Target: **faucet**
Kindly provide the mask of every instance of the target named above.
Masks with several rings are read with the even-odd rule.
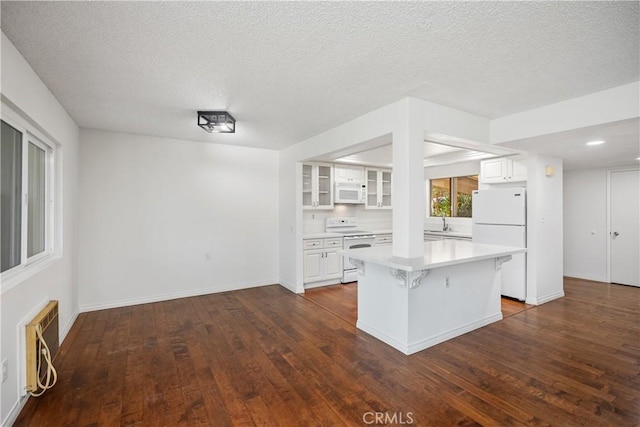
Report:
[[[443,211],[442,216],[442,220],[443,224],[442,229],[443,232],[448,231],[449,227],[447,223],[446,224],[445,214]]]

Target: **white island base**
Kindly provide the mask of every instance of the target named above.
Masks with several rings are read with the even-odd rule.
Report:
[[[359,267],[358,282],[358,312],[357,327],[406,354],[411,354],[502,319],[501,306],[501,264],[510,260],[512,254],[523,252],[527,249],[476,244],[469,242],[447,240],[425,243],[425,259],[404,259],[392,257],[388,246],[344,251]]]

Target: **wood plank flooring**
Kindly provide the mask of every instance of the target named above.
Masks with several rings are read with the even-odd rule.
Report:
[[[636,288],[566,278],[564,298],[511,315],[500,321],[408,357],[355,328],[352,323],[277,285],[81,314],[64,343],[56,360],[60,382],[42,397],[29,399],[15,426],[108,426],[257,425],[294,426],[374,425],[410,424],[422,426],[507,426],[530,425],[565,426],[637,426],[640,422],[640,289]]]
[[[337,316],[354,325],[356,324],[357,318],[357,281],[345,284],[339,284],[320,287],[309,289],[305,291],[304,297]],[[535,306],[506,298],[501,298],[501,306],[502,313],[505,318]]]

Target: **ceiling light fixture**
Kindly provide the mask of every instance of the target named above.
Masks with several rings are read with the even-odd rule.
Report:
[[[198,111],[198,125],[206,131],[210,133],[235,133],[235,120],[227,111]]]
[[[594,140],[596,141],[591,141],[586,143],[586,145],[591,146],[604,144],[606,142],[602,140]]]

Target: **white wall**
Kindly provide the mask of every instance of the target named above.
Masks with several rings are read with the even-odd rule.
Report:
[[[564,296],[563,281],[563,186],[562,159],[538,155],[531,155],[527,162],[527,288],[526,302],[538,305]],[[555,169],[554,176],[545,176],[545,169],[548,165]]]
[[[588,169],[564,172],[564,274],[568,276],[605,282],[607,281],[607,180],[607,169]]]
[[[79,274],[81,311],[85,311],[270,284],[278,283],[278,155],[276,151],[92,130],[81,130],[81,172],[80,201],[81,205]]]
[[[35,126],[57,145],[57,153],[60,161],[56,172],[57,188],[55,199],[59,223],[55,232],[57,240],[54,260],[45,264],[40,271],[1,293],[0,300],[1,335],[0,340],[0,359],[7,358],[9,371],[8,378],[0,387],[0,423],[9,425],[14,421],[26,399],[20,399],[18,372],[24,351],[18,347],[18,333],[24,332],[21,322],[25,316],[40,306],[44,300],[59,299],[59,312],[60,340],[64,339],[78,313],[76,265],[77,261],[78,219],[78,128],[55,98],[3,33],[1,40],[1,85],[2,101]]]

